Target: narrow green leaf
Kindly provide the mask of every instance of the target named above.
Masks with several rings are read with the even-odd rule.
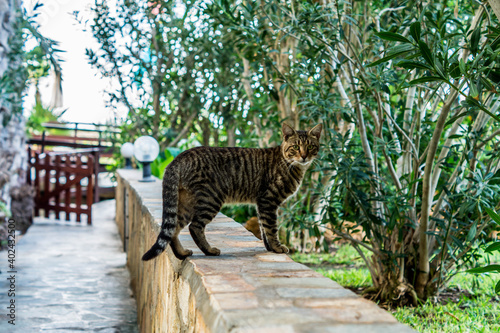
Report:
[[[443,66],[439,60],[440,59],[435,59],[435,68],[438,73],[441,77],[445,78],[448,76],[444,74],[446,73],[445,72]]]
[[[476,85],[472,83],[469,85],[470,93],[470,97],[474,98],[474,99],[478,97],[479,93]]]
[[[385,55],[388,55],[396,53],[400,54],[400,53],[412,51],[416,50],[414,46],[409,44],[402,44],[389,48],[391,49],[386,50]]]
[[[490,43],[490,47],[491,47],[493,51],[497,51],[496,50],[500,45],[500,35],[499,35],[498,36],[497,35],[491,44]]]
[[[496,285],[495,288],[495,292],[499,294],[500,294],[500,280],[499,280]]]
[[[384,63],[394,58],[407,52],[409,51],[401,51],[403,52],[395,53],[391,54],[384,57],[368,65],[367,67],[372,67],[378,65],[382,63]]]
[[[414,69],[416,68],[428,70],[430,70],[434,69],[426,64],[425,64],[415,61],[406,60],[402,60],[396,64],[397,66],[409,69]]]
[[[474,268],[467,270],[467,272],[472,273],[481,273],[496,272],[500,272],[500,265],[498,264],[491,264],[493,265],[488,265],[484,267],[480,267]]]
[[[480,83],[483,87],[484,85],[485,90],[489,91],[493,91],[497,90],[495,88],[489,80],[485,77],[481,76],[480,79]]]
[[[499,216],[496,212],[489,208],[485,208],[485,209],[488,214],[492,219],[494,221],[499,225],[500,225],[500,214]]]
[[[471,43],[470,50],[472,54],[476,54],[478,51],[479,42],[480,38],[480,26],[473,31],[473,32],[471,36]]]
[[[451,77],[456,80],[460,78],[462,75],[462,74],[459,67],[459,62],[457,61],[449,64],[448,72]]]
[[[420,40],[421,36],[421,23],[419,22],[415,22],[411,24],[410,29],[410,33],[415,41],[417,42]]]
[[[485,250],[485,252],[489,253],[490,252],[496,251],[500,251],[500,241],[496,241],[498,242],[494,242],[494,243],[489,245]]]
[[[386,31],[380,31],[382,32],[375,33],[375,35],[382,39],[390,41],[396,41],[406,43],[410,43],[411,45],[411,41],[405,37],[399,34]]]
[[[426,76],[416,79],[415,79],[409,82],[410,85],[414,85],[424,83],[436,81],[442,81],[442,79],[441,77],[433,76]]]
[[[419,48],[423,57],[430,66],[434,67],[434,59],[430,49],[427,44],[423,41],[419,41]]]
[[[465,62],[464,59],[460,58],[460,61],[458,63],[458,67],[460,67],[460,72],[462,72],[462,74],[468,73],[467,72],[467,70],[465,66]]]
[[[469,242],[471,242],[475,237],[477,233],[477,221],[475,221],[469,230],[466,240]]]

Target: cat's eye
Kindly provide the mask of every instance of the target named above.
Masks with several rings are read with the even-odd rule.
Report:
[[[308,146],[307,147],[308,150],[313,150],[314,148],[314,146],[312,145],[310,145]]]
[[[296,150],[300,149],[299,148],[299,146],[297,145],[293,145],[292,148]]]

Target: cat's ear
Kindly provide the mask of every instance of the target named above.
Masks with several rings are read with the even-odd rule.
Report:
[[[317,125],[310,130],[309,130],[308,134],[314,136],[315,136],[319,141],[322,130],[322,125],[321,123]]]
[[[296,133],[294,129],[285,123],[283,123],[282,126],[282,133],[285,141],[286,140],[292,136]]]

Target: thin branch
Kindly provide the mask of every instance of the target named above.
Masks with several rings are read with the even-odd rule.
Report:
[[[397,187],[398,191],[400,191],[402,190],[402,186],[399,180],[399,178],[394,168],[392,160],[388,154],[387,155],[386,149],[383,149],[383,154],[386,160],[387,166],[388,164],[389,171],[396,187]]]
[[[498,129],[495,131],[489,136],[483,140],[480,141],[482,141],[477,147],[477,149],[479,149],[483,148],[486,144],[497,136],[500,135],[500,129]]]
[[[168,147],[172,147],[176,146],[181,139],[186,135],[194,121],[199,112],[196,111],[191,114],[186,123],[181,131],[176,137],[173,141],[168,144]]]
[[[408,136],[399,126],[389,113],[384,109],[384,111],[389,119],[393,124],[396,129],[403,135],[411,147],[415,161],[418,161],[418,152],[416,149],[416,148],[411,140]]]
[[[452,143],[455,139],[449,138],[456,134],[464,117],[460,117],[454,122],[448,134],[448,137],[443,145],[443,147],[437,160],[437,165],[436,163],[435,169],[432,176],[431,187],[431,193],[434,193],[436,189],[442,169],[443,162],[447,155],[450,149]],[[459,114],[461,109],[456,112]]]
[[[324,227],[329,229],[338,235],[343,237],[351,242],[364,247],[370,251],[378,255],[382,254],[381,253],[381,252],[377,250],[363,242],[355,239],[351,236],[337,229],[328,227]]]

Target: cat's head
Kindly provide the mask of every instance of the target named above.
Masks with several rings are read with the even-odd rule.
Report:
[[[316,157],[319,151],[320,145],[319,141],[322,129],[322,124],[319,124],[307,131],[294,130],[293,128],[284,123],[282,124],[282,135],[283,141],[281,146],[284,158],[290,163],[296,163],[305,166],[309,165]]]

